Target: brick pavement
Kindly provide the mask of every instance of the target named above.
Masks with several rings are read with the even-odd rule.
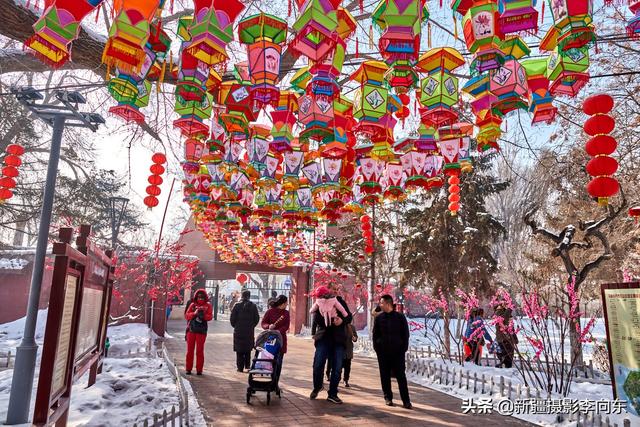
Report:
[[[373,359],[358,356],[352,361],[351,388],[340,387],[340,396],[345,404],[336,405],[326,401],[326,391],[322,391],[317,400],[313,401],[308,397],[312,387],[312,374],[313,344],[311,340],[289,336],[289,349],[285,356],[281,378],[282,398],[278,399],[272,393],[271,406],[266,406],[266,393],[258,393],[251,399],[252,405],[246,405],[247,374],[235,372],[235,354],[232,350],[232,329],[226,320],[209,322],[209,333],[206,343],[204,376],[184,376],[190,380],[208,425],[225,426],[232,425],[255,426],[267,425],[282,426],[346,426],[385,425],[420,426],[477,426],[483,423],[505,426],[523,426],[528,424],[514,418],[495,415],[467,415],[460,412],[461,401],[454,397],[410,383],[410,392],[414,409],[406,410],[400,406],[385,407],[380,388],[377,362]],[[165,345],[177,361],[177,365],[184,373],[184,356],[185,346],[183,321],[170,321],[169,329],[174,338],[166,340]],[[393,380],[394,394],[400,403],[397,385]]]

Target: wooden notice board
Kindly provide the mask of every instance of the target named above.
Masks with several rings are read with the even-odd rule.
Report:
[[[614,398],[627,401],[627,411],[638,416],[640,412],[640,282],[633,282],[629,283],[607,284],[601,285],[601,292],[606,329],[610,368],[610,372],[613,390]]]

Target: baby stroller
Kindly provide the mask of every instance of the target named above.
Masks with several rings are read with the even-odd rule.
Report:
[[[256,339],[254,356],[249,373],[247,393],[246,400],[248,405],[252,395],[259,391],[267,393],[267,404],[270,404],[272,391],[279,397],[281,397],[281,391],[278,385],[282,361],[282,353],[281,353],[283,342],[280,332],[275,330],[268,330],[259,334]]]

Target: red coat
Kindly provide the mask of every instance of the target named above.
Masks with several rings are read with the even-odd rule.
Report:
[[[263,329],[268,330],[270,325],[275,323],[276,325],[275,329],[281,333],[283,340],[283,355],[287,350],[287,336],[286,334],[289,329],[290,325],[290,318],[289,311],[285,309],[275,308],[270,308],[264,315],[262,320],[261,325]]]
[[[211,321],[213,318],[213,310],[212,306],[209,302],[208,296],[204,290],[197,290],[191,304],[185,313],[185,319],[188,321],[192,320],[195,316],[198,309],[202,308],[205,314],[203,319],[206,321]],[[197,298],[199,294],[204,294],[205,298],[204,303],[198,303]]]

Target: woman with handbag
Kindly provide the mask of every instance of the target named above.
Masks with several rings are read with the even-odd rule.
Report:
[[[207,322],[213,320],[213,310],[206,292],[202,288],[196,291],[194,297],[185,314],[185,317],[188,322],[186,362],[185,364],[186,374],[191,375],[193,366],[194,350],[195,348],[196,362],[196,371],[197,375],[202,375],[204,364],[204,345],[206,340],[208,329]]]

